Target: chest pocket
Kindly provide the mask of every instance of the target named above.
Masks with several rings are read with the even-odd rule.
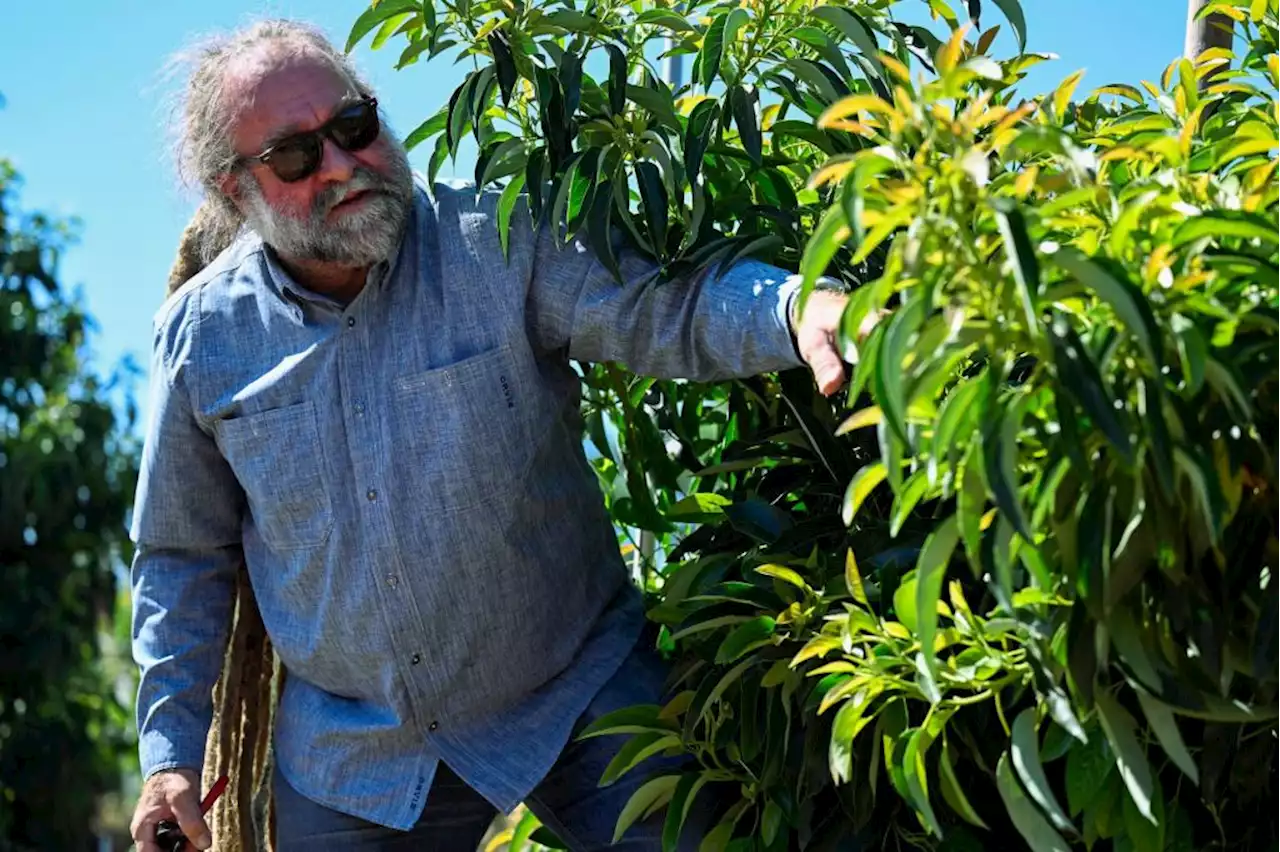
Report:
[[[437,511],[448,513],[510,499],[534,460],[540,407],[534,386],[536,371],[522,367],[516,354],[507,344],[446,366],[395,379],[393,415],[396,427],[397,464],[403,476],[426,478],[428,495]]]
[[[218,443],[246,493],[253,523],[266,544],[276,550],[290,550],[318,546],[326,540],[333,526],[332,504],[326,485],[315,411],[311,401],[223,421],[217,427]]]

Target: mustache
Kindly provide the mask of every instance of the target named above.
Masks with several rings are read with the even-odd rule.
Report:
[[[311,215],[316,219],[322,219],[335,207],[351,196],[357,193],[381,193],[399,198],[402,194],[400,187],[395,181],[373,170],[363,167],[356,167],[352,176],[346,183],[327,187],[313,199]]]

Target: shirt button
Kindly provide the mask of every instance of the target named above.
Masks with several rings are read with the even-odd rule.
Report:
[[[352,316],[347,317],[347,325],[349,328],[356,326],[356,319]]]
[[[411,664],[418,665],[421,661],[421,654],[416,653],[411,656]]]
[[[395,574],[388,574],[386,578],[388,585],[394,588],[398,586],[398,576]]]
[[[432,721],[429,725],[429,731],[434,732],[438,730],[440,726],[438,721]]]
[[[376,502],[378,496],[378,492],[374,489],[369,489],[366,494],[367,500],[370,502]]]
[[[358,416],[362,416],[365,412],[366,408],[364,402],[356,402],[353,407],[355,412]]]

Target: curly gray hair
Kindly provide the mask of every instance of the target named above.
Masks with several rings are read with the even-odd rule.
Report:
[[[170,63],[171,70],[190,69],[174,115],[174,157],[180,178],[189,186],[198,186],[205,196],[199,213],[200,229],[195,247],[202,263],[207,264],[232,241],[245,219],[219,188],[219,178],[233,169],[238,158],[230,137],[236,105],[225,96],[224,85],[229,67],[235,59],[270,44],[272,58],[283,62],[302,54],[312,54],[331,62],[338,71],[348,78],[361,96],[372,96],[372,90],[346,55],[333,45],[320,29],[306,23],[282,19],[261,20],[230,33],[208,37],[179,52]]]

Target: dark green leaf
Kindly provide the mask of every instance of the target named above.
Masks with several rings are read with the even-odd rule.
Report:
[[[636,822],[670,801],[677,785],[681,781],[682,775],[662,775],[647,782],[638,789],[627,802],[617,820],[613,840],[616,845],[627,830]]]
[[[356,20],[349,34],[344,50],[348,53],[368,34],[388,20],[398,15],[405,13],[420,11],[420,3],[416,0],[383,0],[364,11]]]
[[[1014,722],[1010,746],[1012,765],[1025,790],[1031,798],[1049,818],[1059,831],[1074,833],[1074,826],[1057,801],[1050,786],[1041,762],[1036,727],[1036,709],[1028,708],[1021,712]]]
[[[510,181],[501,194],[497,209],[497,227],[504,258],[508,256],[509,236],[511,216],[525,182],[524,174],[516,174]]]
[[[674,725],[660,718],[659,714],[661,709],[658,705],[634,705],[605,714],[592,722],[578,735],[578,739],[585,739],[601,735],[636,734],[655,732],[665,734],[676,730]]]
[[[490,33],[488,40],[490,50],[494,57],[500,89],[504,106],[509,106],[511,97],[517,77],[517,72],[506,34],[501,28]]]
[[[935,673],[936,663],[936,653],[934,647],[938,616],[937,607],[950,558],[958,541],[959,531],[954,514],[940,523],[926,540],[917,562],[916,611],[918,622],[917,632],[925,663],[930,673]]]
[[[1053,331],[1049,337],[1054,353],[1054,363],[1060,383],[1079,403],[1093,422],[1095,428],[1099,429],[1127,462],[1131,461],[1132,451],[1128,433],[1118,419],[1114,405],[1095,362],[1074,331],[1061,319],[1054,323]]]
[[[1113,770],[1113,765],[1102,737],[1097,736],[1095,730],[1095,734],[1086,744],[1074,746],[1067,756],[1065,779],[1068,806],[1071,816],[1078,816],[1095,801],[1105,788],[1105,783]]]
[[[663,829],[662,844],[663,852],[675,852],[686,818],[700,790],[708,782],[708,776],[702,773],[686,772],[680,779],[672,795]]]
[[[1241,211],[1214,210],[1188,219],[1181,224],[1175,233],[1172,242],[1173,248],[1179,248],[1189,242],[1202,238],[1214,238],[1233,237],[1245,239],[1257,239],[1274,244],[1280,241],[1273,221],[1269,222],[1262,216]]]
[[[939,761],[939,779],[942,797],[955,813],[974,826],[988,830],[988,827],[973,808],[965,794],[962,786],[956,777],[948,743],[945,739]]]
[[[698,60],[700,77],[699,81],[704,89],[708,89],[719,72],[720,63],[724,48],[724,39],[726,22],[728,17],[728,13],[722,13],[713,19],[704,36],[703,43],[698,55]]]
[[[1007,754],[1002,754],[997,765],[996,777],[998,790],[1013,824],[1034,852],[1070,852],[1069,845],[1047,821],[1028,799],[1014,777]]]
[[[1122,780],[1140,814],[1148,821],[1155,823],[1155,814],[1152,808],[1153,782],[1147,759],[1135,734],[1136,726],[1132,716],[1118,704],[1107,690],[1099,690],[1095,697],[1098,713]]]
[[[1015,202],[1007,198],[997,198],[991,202],[996,211],[997,224],[1013,267],[1014,276],[1028,331],[1032,337],[1040,336],[1040,325],[1036,302],[1040,286],[1040,271],[1035,251],[1027,234],[1025,221]]]
[[[758,117],[756,113],[757,97],[754,90],[749,91],[742,86],[734,86],[729,93],[729,100],[735,122],[738,128],[743,147],[757,168],[761,165],[762,151],[762,140]]]
[[[404,143],[406,150],[410,150],[445,129],[448,118],[448,107],[446,106],[420,125],[405,138]]]
[[[727,635],[719,647],[715,658],[717,664],[727,664],[735,661],[751,650],[771,642],[775,629],[775,620],[768,616],[759,616],[736,627]]]
[[[1198,767],[1186,747],[1171,709],[1142,689],[1137,689],[1139,703],[1150,726],[1167,755],[1195,784],[1199,784]]]
[[[1018,491],[1018,474],[1016,463],[1018,456],[1018,438],[1024,413],[1032,398],[1026,395],[1018,395],[1009,405],[999,412],[989,434],[983,436],[984,468],[987,484],[1001,513],[1029,546],[1033,540]]]
[[[1026,52],[1026,36],[1027,32],[1025,18],[1019,0],[993,0],[1003,13],[1013,29],[1018,40],[1019,52]]]
[[[668,215],[668,195],[662,175],[657,166],[650,162],[642,161],[635,164],[635,172],[650,238],[659,257],[665,256]]]
[[[907,740],[903,757],[903,773],[908,790],[911,794],[910,800],[922,818],[922,822],[931,833],[938,837],[942,837],[942,831],[930,802],[927,785],[927,774],[925,762],[925,754],[930,740],[927,731],[920,729],[914,731]]]
[[[852,772],[853,745],[860,731],[870,722],[874,720],[874,716],[866,712],[874,699],[879,695],[883,688],[881,683],[874,681],[857,691],[848,699],[842,703],[833,721],[828,760],[832,779],[838,784],[851,780]]]
[[[613,115],[620,115],[624,112],[627,90],[628,65],[625,53],[615,45],[609,43],[606,47],[610,62],[610,70],[608,87],[610,112]]]
[[[599,787],[609,786],[633,768],[648,758],[680,744],[679,733],[646,732],[632,736],[619,750],[606,768],[599,781]]]
[[[1158,370],[1163,364],[1160,335],[1151,307],[1143,293],[1128,280],[1122,280],[1103,266],[1074,249],[1064,248],[1053,255],[1054,261],[1111,306],[1120,320],[1133,336],[1152,365]]]

